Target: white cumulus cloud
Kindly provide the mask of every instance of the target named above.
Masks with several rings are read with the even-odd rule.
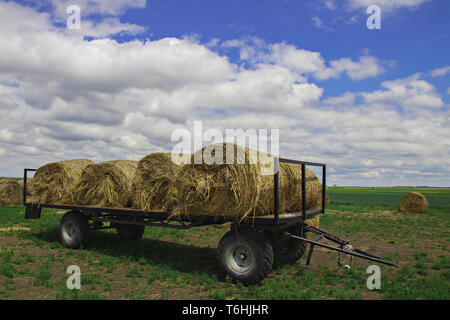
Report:
[[[443,76],[449,73],[450,73],[450,66],[445,66],[447,67],[438,68],[431,71],[430,73],[432,77]]]
[[[284,66],[289,69],[301,75],[313,74],[317,79],[322,80],[333,78],[338,78],[342,73],[346,73],[352,80],[359,80],[376,76],[385,71],[376,58],[367,54],[360,57],[357,62],[348,57],[330,61],[328,66],[321,53],[298,48],[291,44],[283,43],[267,44],[264,40],[257,38],[250,38],[246,39],[228,41],[223,44],[224,47],[238,47],[240,51],[241,60],[249,61],[255,64],[260,63],[271,63]]]
[[[409,8],[411,9],[416,8],[422,4],[431,1],[429,0],[380,0],[376,1],[370,0],[347,0],[347,4],[350,9],[365,9],[371,5],[379,5],[382,10],[389,11],[393,11],[397,9],[404,8]]]
[[[444,104],[439,94],[436,93],[435,87],[426,81],[420,79],[418,73],[409,77],[392,81],[385,81],[380,85],[386,90],[378,90],[373,92],[361,93],[367,103],[395,103],[404,107],[406,111],[413,109],[418,109],[424,111],[431,108],[441,108]]]
[[[376,76],[382,72],[378,60],[366,54],[357,59],[343,58],[327,61],[321,53],[303,49],[287,43],[267,43],[259,38],[251,42],[240,39],[205,45],[194,39],[170,37],[152,41],[129,40],[121,43],[111,39],[86,40],[54,28],[50,16],[9,2],[0,4],[0,17],[27,17],[15,21],[12,27],[0,19],[0,148],[0,175],[20,175],[25,167],[37,167],[49,161],[83,157],[98,161],[117,159],[137,159],[151,152],[171,149],[176,142],[169,140],[173,131],[180,128],[191,129],[195,120],[202,120],[204,128],[216,128],[223,131],[228,128],[280,129],[280,151],[283,156],[327,163],[330,173],[328,182],[339,184],[390,185],[394,184],[445,185],[450,181],[450,114],[433,84],[421,78],[419,74],[382,82],[379,87],[363,92],[347,89],[343,93],[322,98],[328,87],[322,87],[318,79],[334,79],[345,74],[356,80]],[[219,51],[238,46],[243,60],[234,63]]]

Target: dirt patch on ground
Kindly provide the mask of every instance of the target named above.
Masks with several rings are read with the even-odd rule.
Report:
[[[11,227],[0,228],[0,232],[7,232],[24,231],[30,231],[30,228],[22,226],[23,225],[14,225]]]

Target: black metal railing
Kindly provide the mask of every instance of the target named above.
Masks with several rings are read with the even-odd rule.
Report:
[[[24,169],[24,174],[23,191],[23,205],[24,205],[28,202],[26,201],[27,195],[27,186],[28,172],[34,172],[38,169],[31,169],[28,168]]]
[[[314,214],[325,213],[326,189],[326,164],[294,160],[281,158],[275,158],[274,161],[274,214],[275,224],[278,224],[279,220],[279,172],[280,162],[290,163],[292,164],[301,165],[301,182],[302,186],[301,190],[302,194],[302,210],[303,220],[306,220],[306,213],[307,215],[306,206],[306,166],[313,166],[322,167],[322,208],[318,210],[311,213]]]

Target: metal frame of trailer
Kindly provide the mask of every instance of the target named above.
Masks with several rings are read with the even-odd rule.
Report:
[[[28,172],[36,171],[36,169],[24,169],[23,204],[25,208],[25,219],[35,219],[40,218],[42,208],[54,208],[82,214],[89,223],[88,228],[94,230],[116,227],[132,226],[142,228],[146,226],[185,229],[216,224],[232,223],[231,232],[237,233],[241,230],[243,235],[253,232],[253,236],[258,238],[260,242],[266,242],[267,238],[261,238],[261,234],[270,234],[270,245],[274,247],[287,241],[295,244],[294,249],[299,250],[294,256],[297,260],[306,250],[306,243],[310,244],[305,267],[309,267],[314,248],[318,246],[333,250],[338,252],[338,264],[344,267],[349,267],[353,256],[377,262],[391,266],[397,266],[393,262],[353,247],[349,242],[332,235],[326,231],[310,226],[306,222],[319,214],[325,214],[326,176],[326,164],[279,158],[275,158],[274,165],[274,209],[272,215],[262,216],[250,216],[242,220],[238,221],[229,217],[200,215],[176,216],[169,212],[153,210],[147,211],[130,208],[112,208],[44,203],[27,202],[27,184]],[[302,210],[298,212],[279,213],[279,166],[280,162],[289,163],[301,166],[301,187]],[[306,166],[322,167],[322,200],[320,209],[306,210]],[[232,272],[230,276],[235,280],[248,284],[257,283],[263,279],[248,279]],[[318,236],[313,239],[307,238],[306,232]],[[245,259],[238,259],[246,255],[242,254],[235,260],[243,264]],[[229,267],[226,263],[223,268],[227,269]],[[247,250],[252,251],[251,244]],[[331,241],[334,245],[327,244]],[[236,270],[240,270],[238,265]]]

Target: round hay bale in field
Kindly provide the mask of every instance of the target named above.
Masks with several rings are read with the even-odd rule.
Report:
[[[116,160],[95,164],[91,164],[85,167],[78,182],[75,187],[74,194],[74,202],[78,205],[85,205],[103,207],[131,207],[133,179],[137,173],[138,161],[122,160]]]
[[[241,220],[250,215],[262,215],[273,214],[274,201],[273,192],[273,156],[226,142],[205,147],[195,153],[192,157],[192,163],[196,158],[201,159],[198,153],[209,155],[217,162],[208,164],[206,160],[197,164],[193,163],[185,165],[180,169],[175,184],[168,189],[177,200],[174,209],[174,214],[181,215],[198,214],[205,215],[231,217]],[[301,210],[301,167],[297,168],[292,164],[280,163],[279,201],[280,213]],[[313,173],[308,170],[307,175],[307,209],[313,205],[316,197],[315,193],[320,183]],[[227,161],[227,155],[228,151],[233,156],[228,158],[234,161]],[[222,164],[217,164],[218,160],[222,160]]]
[[[49,163],[39,168],[36,172],[33,178],[33,182],[32,195],[34,203],[71,204],[73,203],[74,188],[80,177],[82,171],[87,165],[94,164],[93,161],[85,159],[75,159]]]
[[[22,189],[19,182],[17,180],[9,179],[2,179],[4,180],[0,180],[0,205],[18,205],[22,203],[23,196],[22,193]]]
[[[423,213],[425,212],[428,207],[428,201],[426,197],[422,194],[417,192],[411,192],[402,199],[399,207],[399,211],[402,212]]]
[[[138,164],[136,174],[133,181],[133,198],[132,196],[133,207],[143,210],[156,210],[171,211],[176,202],[173,191],[169,193],[169,188],[174,188],[174,182],[182,164],[175,164],[171,158],[171,153],[153,153],[142,158]]]

